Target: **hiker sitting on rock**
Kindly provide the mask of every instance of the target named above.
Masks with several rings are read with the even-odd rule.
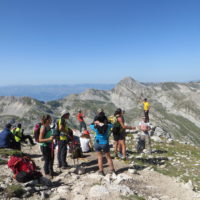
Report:
[[[96,135],[95,134],[94,144],[94,148],[97,153],[98,163],[99,170],[99,174],[104,176],[103,165],[103,154],[101,153],[105,153],[106,158],[108,162],[108,164],[110,168],[110,173],[115,173],[115,172],[112,160],[110,155],[109,138],[109,132],[112,127],[112,124],[108,124],[107,121],[102,121],[102,119],[100,116],[99,118],[97,117],[95,122],[90,125],[90,128],[94,131]]]
[[[88,130],[84,130],[81,136],[80,137],[80,141],[82,152],[85,153],[90,152],[92,150],[92,146],[90,134]]]
[[[13,134],[15,139],[18,144],[18,147],[21,151],[21,142],[25,142],[26,144],[26,139],[29,139],[29,141],[31,145],[35,145],[35,143],[33,141],[32,137],[29,135],[24,135],[24,129],[22,129],[22,126],[20,122],[15,129],[14,127],[11,131]]]
[[[151,142],[150,138],[149,131],[151,128],[147,118],[146,117],[142,117],[142,119],[143,121],[139,123],[139,130],[141,130],[143,132],[145,141],[145,148],[147,151],[147,153],[151,153]]]
[[[9,123],[7,124],[6,125],[4,129],[0,134],[0,148],[7,148],[16,149],[17,146],[16,143],[15,139],[11,131],[11,129],[12,125]]]

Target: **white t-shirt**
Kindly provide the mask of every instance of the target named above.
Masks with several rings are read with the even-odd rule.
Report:
[[[80,141],[82,152],[88,152],[90,150],[90,146],[89,145],[90,140],[91,139],[87,138],[80,137]]]
[[[150,127],[150,123],[146,122],[148,123],[142,122],[140,122],[139,125],[142,131],[147,132],[148,132],[148,130]]]

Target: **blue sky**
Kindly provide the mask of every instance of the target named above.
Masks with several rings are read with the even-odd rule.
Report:
[[[31,84],[35,85],[42,84],[67,84],[90,83],[116,83],[125,77],[130,76],[141,82],[185,81],[196,80],[200,80],[200,0],[80,0],[0,0],[0,71],[1,69],[0,85]]]

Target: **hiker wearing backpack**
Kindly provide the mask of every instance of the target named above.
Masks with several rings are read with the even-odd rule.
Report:
[[[82,129],[87,130],[87,128],[86,124],[84,120],[84,116],[85,117],[81,110],[80,109],[77,115],[77,120],[79,121],[80,125],[80,132],[82,132]]]
[[[42,120],[42,125],[40,129],[39,140],[41,147],[42,152],[44,160],[44,172],[47,177],[50,178],[54,175],[53,166],[54,155],[54,151],[53,140],[52,131],[50,127],[51,122],[52,120],[51,116],[47,114],[43,116],[41,122]]]
[[[109,124],[106,119],[103,122],[102,118],[103,119],[100,115],[99,119],[98,116],[95,121],[90,125],[90,128],[94,131],[96,135],[95,134],[94,144],[94,148],[97,153],[98,163],[99,171],[99,175],[105,175],[103,169],[103,153],[105,153],[106,158],[108,162],[110,169],[110,174],[115,173],[115,172],[111,156],[110,156],[109,137],[109,132],[112,127],[112,124]]]
[[[17,145],[14,137],[11,131],[11,129],[12,125],[10,123],[6,124],[6,125],[4,129],[0,134],[0,148],[7,148],[16,149]]]
[[[72,130],[72,135],[70,135],[71,131],[67,125],[67,120],[69,119],[70,113],[65,110],[63,111],[62,112],[61,117],[57,122],[57,130],[59,134],[58,143],[58,155],[57,153],[58,161],[58,167],[64,169],[68,168],[69,166],[66,160],[67,154],[67,145],[69,141],[70,138],[73,137],[73,132]]]
[[[12,134],[13,132],[16,142],[20,143],[19,144],[21,150],[21,142],[25,142],[26,144],[26,139],[28,139],[31,145],[35,145],[35,143],[33,141],[32,137],[29,135],[24,135],[24,129],[22,129],[22,127],[21,123],[19,123],[16,128],[12,129]]]
[[[139,136],[142,137],[144,136],[145,145],[145,149],[147,149],[147,153],[151,154],[151,142],[150,138],[149,131],[151,128],[147,118],[146,117],[142,117],[142,120],[139,124],[139,131],[140,129],[143,133],[143,134]]]
[[[150,104],[147,100],[147,99],[146,97],[143,101],[143,105],[144,115],[146,117],[146,121],[149,122],[149,116]]]
[[[116,120],[114,124],[113,123],[113,128],[112,130],[115,143],[114,145],[114,149],[115,157],[118,157],[118,151],[119,149],[119,154],[122,159],[125,160],[126,160],[126,149],[125,138],[126,134],[125,130],[127,129],[131,129],[132,130],[136,129],[136,127],[128,126],[125,125],[125,122],[122,109],[120,108],[119,108],[115,111],[114,115],[116,118]],[[121,155],[122,152],[122,157]]]

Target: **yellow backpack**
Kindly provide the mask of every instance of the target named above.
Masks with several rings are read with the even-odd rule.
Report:
[[[114,124],[118,121],[117,120],[116,116],[112,115],[108,117],[108,121],[113,124]]]

